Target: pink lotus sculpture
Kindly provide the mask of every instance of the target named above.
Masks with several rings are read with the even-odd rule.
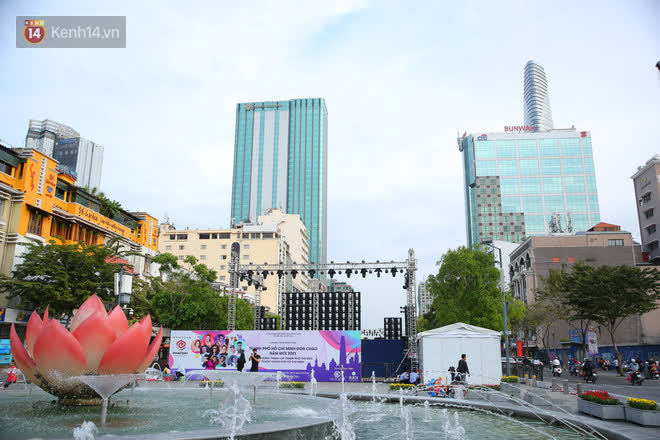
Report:
[[[108,313],[100,299],[96,295],[92,295],[82,304],[73,317],[68,331],[57,319],[49,319],[47,307],[42,320],[35,310],[28,321],[25,341],[28,349],[21,342],[12,323],[10,338],[11,351],[17,366],[31,382],[61,399],[80,399],[97,397],[96,393],[84,383],[71,377],[86,375],[132,374],[144,372],[154,358],[161,345],[162,337],[162,328],[149,346],[153,324],[149,315],[130,327],[123,310],[118,306]]]

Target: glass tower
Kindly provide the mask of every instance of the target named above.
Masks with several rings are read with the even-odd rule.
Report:
[[[590,133],[571,129],[541,132],[469,134],[458,139],[459,149],[463,155],[467,239],[470,246],[485,240],[500,240],[520,242],[530,235],[544,235],[554,232],[574,232],[585,231],[600,221],[600,216]]]
[[[327,109],[323,98],[313,98],[282,101],[256,102],[237,104],[231,211],[231,224],[257,222],[257,217],[271,208],[278,208],[290,214],[298,214],[307,228],[309,239],[309,262],[325,263],[327,259]]]
[[[542,66],[531,60],[527,62],[524,71],[524,117],[525,125],[536,127],[536,131],[545,131],[553,128],[552,112],[551,112],[547,82],[545,72]]]

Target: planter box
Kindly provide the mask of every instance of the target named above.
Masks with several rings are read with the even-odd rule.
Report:
[[[644,410],[627,406],[625,406],[625,420],[634,423],[645,426],[660,426],[660,410]]]
[[[624,412],[624,405],[603,405],[578,398],[578,411],[605,420],[624,420],[625,417]]]

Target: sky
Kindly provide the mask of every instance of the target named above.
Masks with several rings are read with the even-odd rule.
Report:
[[[417,281],[437,272],[437,263],[446,251],[466,244],[462,163],[456,141],[457,133],[502,131],[505,125],[523,125],[523,67],[532,58],[546,69],[555,128],[572,127],[591,132],[602,221],[616,224],[640,238],[631,175],[660,149],[655,131],[660,123],[660,72],[654,66],[660,59],[660,1],[612,1],[412,2],[356,1],[200,2],[148,1],[143,2],[31,1],[0,1],[0,139],[18,147],[24,145],[29,119],[51,119],[68,125],[105,148],[101,190],[130,210],[146,211],[163,220],[165,213],[178,228],[224,228],[229,226],[236,102],[325,97],[328,113],[328,261],[403,261],[412,247],[418,259]],[[128,17],[126,49],[15,49],[15,17],[19,15],[120,15]],[[405,301],[402,276],[346,280],[363,294],[362,328],[382,328],[384,316],[397,316]]]

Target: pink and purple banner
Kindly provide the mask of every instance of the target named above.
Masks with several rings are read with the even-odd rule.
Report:
[[[342,371],[346,382],[361,382],[361,338],[360,331],[251,331],[247,330],[225,331],[212,331],[171,331],[169,363],[171,367],[183,372],[212,368],[218,370],[237,370],[242,351],[246,363],[243,371],[249,371],[252,364],[249,359],[255,348],[261,358],[258,367],[258,371],[271,372],[282,371],[290,380],[309,381],[313,370],[316,381],[341,381]]]

